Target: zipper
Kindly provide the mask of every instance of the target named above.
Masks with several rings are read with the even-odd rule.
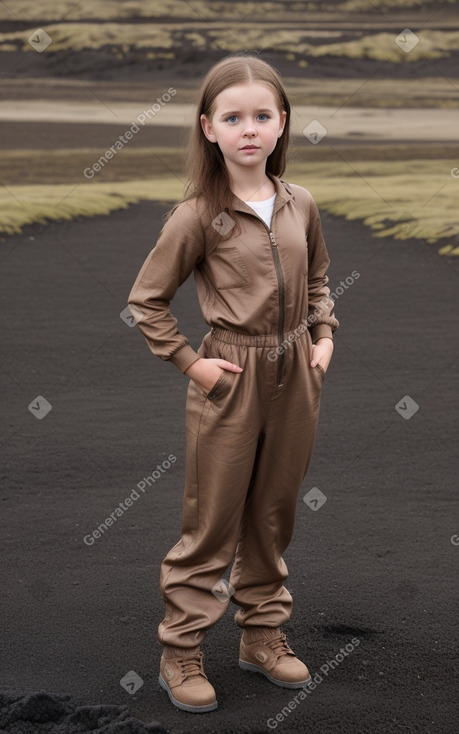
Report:
[[[279,346],[281,345],[284,339],[285,304],[285,287],[282,269],[279,256],[277,244],[272,230],[269,230],[269,234],[271,243],[271,249],[277,277],[278,281],[279,303],[279,313],[278,330]],[[284,352],[282,351],[278,359],[277,382],[278,387],[282,386],[282,381],[281,383],[284,358]]]
[[[277,243],[275,239],[274,234],[264,221],[253,211],[253,215],[264,225],[268,232],[270,239],[271,249],[275,268],[278,282],[279,302],[279,312],[278,331],[279,347],[283,343],[284,339],[285,305],[285,286],[283,274],[279,256]],[[277,378],[277,387],[282,387],[282,375],[284,360],[284,353],[282,350],[278,360]]]

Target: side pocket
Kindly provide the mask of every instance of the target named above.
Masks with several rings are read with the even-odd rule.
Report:
[[[223,370],[222,374],[219,377],[216,382],[211,389],[206,395],[207,400],[212,400],[219,395],[222,390],[223,386],[225,382],[225,378],[228,372],[227,370]]]
[[[311,334],[308,328],[306,332],[307,340],[307,351],[308,369],[312,369],[309,364],[312,358],[312,351],[313,353],[312,346],[313,346]],[[325,379],[326,373],[320,364],[317,364],[313,369],[319,376],[322,384]]]
[[[318,372],[321,377],[322,381],[324,381],[326,374],[321,365],[319,364],[317,364],[314,369]]]
[[[215,339],[210,342],[208,357],[219,358],[234,363],[242,368],[242,372],[234,372],[230,370],[224,370],[213,387],[206,396],[207,400],[221,413],[231,409],[230,407],[237,398],[241,384],[247,377],[244,372],[248,357],[248,348],[239,347],[225,343]]]

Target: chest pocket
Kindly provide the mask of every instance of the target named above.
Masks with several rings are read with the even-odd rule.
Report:
[[[250,281],[247,267],[237,247],[219,247],[212,253],[211,264],[213,280],[218,289],[227,289],[244,287],[249,285]]]

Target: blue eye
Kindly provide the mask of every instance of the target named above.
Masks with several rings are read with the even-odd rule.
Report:
[[[236,121],[237,120],[237,116],[236,115],[232,115],[227,118],[227,121],[231,123],[232,122]]]
[[[266,113],[262,113],[258,115],[258,118],[264,118],[264,120],[265,120],[269,119],[269,115],[265,114]]]

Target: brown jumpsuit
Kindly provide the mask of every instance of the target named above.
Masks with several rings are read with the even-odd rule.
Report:
[[[239,231],[226,231],[231,224],[225,216],[217,221],[223,237],[215,239],[215,229],[195,200],[180,204],[163,228],[156,245],[141,268],[127,301],[137,314],[138,324],[154,354],[173,362],[183,373],[199,357],[226,359],[244,368],[242,374],[225,371],[206,395],[193,380],[189,381],[186,409],[186,472],[181,540],[168,552],[161,566],[160,588],[165,602],[165,616],[158,629],[159,642],[183,648],[198,646],[232,601],[240,607],[234,616],[238,626],[279,626],[290,618],[293,598],[283,584],[289,574],[282,556],[292,537],[298,494],[310,461],[314,445],[324,373],[320,366],[310,368],[313,339],[331,336],[338,327],[327,285],[328,254],[321,232],[319,213],[311,195],[304,189],[271,176],[277,192],[270,230],[251,208],[235,196],[233,205],[239,216]],[[196,353],[179,330],[168,306],[178,288],[193,270],[203,316],[211,328]],[[234,558],[228,585],[221,579]]]

